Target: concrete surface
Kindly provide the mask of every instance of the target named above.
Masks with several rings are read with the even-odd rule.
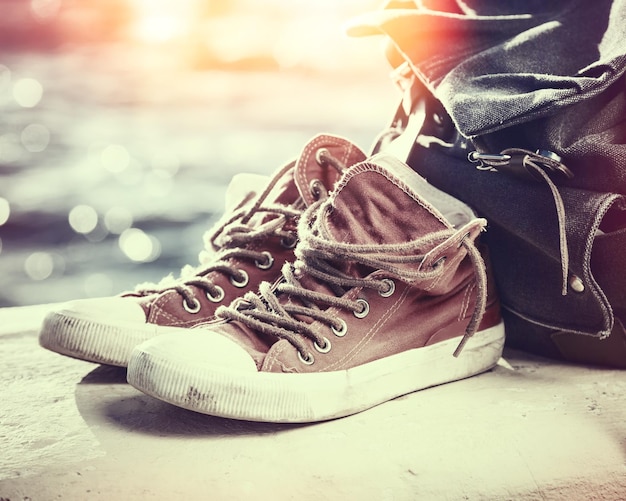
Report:
[[[402,397],[352,417],[311,425],[275,425],[233,421],[200,415],[149,398],[125,383],[125,371],[69,359],[41,349],[37,344],[36,329],[48,306],[0,309],[0,501],[158,499],[271,500],[626,500],[626,381],[624,372],[560,364],[511,351],[505,353],[506,361],[487,374]]]

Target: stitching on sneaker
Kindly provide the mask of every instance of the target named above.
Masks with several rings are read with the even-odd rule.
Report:
[[[373,324],[365,335],[361,339],[344,357],[327,367],[327,369],[335,369],[335,368],[350,362],[359,355],[374,337],[380,332],[380,328],[390,319],[406,300],[411,289],[409,285],[404,284],[405,286],[404,290],[392,306]]]
[[[291,346],[287,341],[286,343],[279,346],[271,351],[266,357],[264,361],[263,365],[267,371],[271,371],[277,364],[281,368],[286,372],[294,373],[293,372],[299,373],[300,372],[296,366],[289,366],[285,365],[282,361],[278,359],[278,356]]]
[[[306,340],[319,341],[319,330],[297,318],[302,315],[331,326],[338,310],[354,310],[355,288],[379,288],[371,276],[365,277],[350,277],[327,260],[342,256],[346,256],[358,263],[397,275],[410,283],[410,288],[428,285],[430,291],[445,276],[451,276],[449,270],[457,270],[459,265],[466,256],[461,252],[454,253],[456,266],[443,269],[424,270],[420,266],[413,270],[406,269],[404,265],[410,262],[423,262],[427,256],[418,250],[433,245],[436,250],[443,240],[445,249],[460,240],[469,255],[476,276],[480,300],[476,302],[475,311],[466,329],[465,334],[454,355],[458,355],[469,338],[473,335],[484,312],[484,292],[480,284],[486,284],[484,265],[473,241],[465,241],[466,226],[456,229],[445,223],[443,229],[405,243],[381,244],[355,244],[338,242],[326,239],[324,220],[332,210],[333,198],[313,204],[301,217],[298,228],[300,242],[295,251],[296,263],[283,265],[282,280],[275,285],[265,282],[260,285],[259,294],[249,293],[244,296],[245,302],[236,307],[221,307],[216,314],[226,319],[240,321],[252,329],[287,340],[302,356],[309,351]],[[413,199],[417,196],[406,191],[403,185],[393,182],[386,171],[365,163],[353,167],[349,174],[343,178],[344,188],[355,172],[374,172],[385,177],[395,186]],[[301,271],[316,278],[330,287],[334,294],[307,289],[301,285],[297,275]],[[377,331],[369,330],[366,342],[362,337],[355,352],[350,352],[348,359],[352,359],[358,351]],[[280,294],[294,295],[298,303],[280,301]],[[390,311],[395,311],[406,297],[409,287],[405,287],[405,292]],[[388,312],[371,328],[380,329],[381,322],[387,321]],[[403,249],[402,256],[384,258],[387,252],[395,253]],[[419,204],[430,212],[435,209]],[[331,196],[337,196],[338,190]],[[318,306],[327,305],[325,309]]]
[[[299,162],[308,162],[310,158],[321,145],[330,143],[336,145],[340,146],[340,144],[336,143],[331,137],[319,136],[307,144],[304,151],[299,160]],[[296,169],[296,175],[298,178],[298,182],[300,186],[305,186],[307,181],[304,170]]]
[[[341,179],[331,197],[334,198],[347,184],[354,176],[360,173],[371,172],[377,173],[383,176],[423,208],[429,212],[441,222],[446,228],[451,229],[450,223],[441,218],[437,209],[431,205],[425,203],[421,200],[417,198],[410,188],[403,182],[392,176],[385,168],[375,164],[364,161],[352,167],[349,175]]]
[[[331,145],[340,147],[347,146],[350,153],[356,147],[346,140],[330,136],[318,136],[307,144],[298,162],[299,165],[302,162],[308,162],[311,157],[319,148],[321,146],[330,144]],[[296,169],[296,175],[299,186],[305,186],[307,182],[305,172],[298,169]],[[346,151],[341,162],[346,163],[349,156]]]

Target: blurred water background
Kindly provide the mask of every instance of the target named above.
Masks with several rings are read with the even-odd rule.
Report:
[[[35,304],[115,294],[144,281],[155,281],[189,263],[196,263],[203,234],[222,213],[225,187],[236,172],[270,173],[294,157],[309,138],[320,132],[339,134],[368,149],[377,133],[389,122],[398,96],[390,81],[381,39],[350,39],[344,35],[342,25],[353,16],[378,7],[379,1],[357,0],[0,0],[0,306]]]

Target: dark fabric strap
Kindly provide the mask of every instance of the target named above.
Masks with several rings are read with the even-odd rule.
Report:
[[[480,215],[487,218],[489,225],[485,237],[491,251],[494,270],[503,306],[514,313],[535,323],[558,330],[607,337],[613,328],[612,308],[606,295],[591,270],[591,256],[596,235],[607,211],[620,213],[626,204],[620,195],[562,187],[560,191],[565,208],[566,220],[565,226],[569,247],[569,278],[572,285],[565,296],[561,294],[561,254],[559,238],[559,223],[550,189],[536,183],[499,173],[479,170],[463,156],[452,154],[451,150],[435,144],[425,147],[417,144],[409,160],[412,167],[425,177],[434,185],[474,207]],[[616,255],[619,245],[604,243],[603,248],[612,248],[613,252],[606,251],[601,259],[606,263],[621,261]],[[602,236],[604,242],[612,242],[613,236],[609,233]],[[620,284],[612,284],[610,289],[619,289]],[[622,282],[621,286],[626,290],[626,283]]]

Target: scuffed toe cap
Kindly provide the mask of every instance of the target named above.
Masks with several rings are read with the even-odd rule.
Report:
[[[134,350],[131,360],[130,370],[134,359],[161,361],[178,370],[209,369],[213,368],[237,372],[258,372],[255,362],[245,349],[221,333],[219,328],[195,328],[180,332],[160,335],[141,344]]]

